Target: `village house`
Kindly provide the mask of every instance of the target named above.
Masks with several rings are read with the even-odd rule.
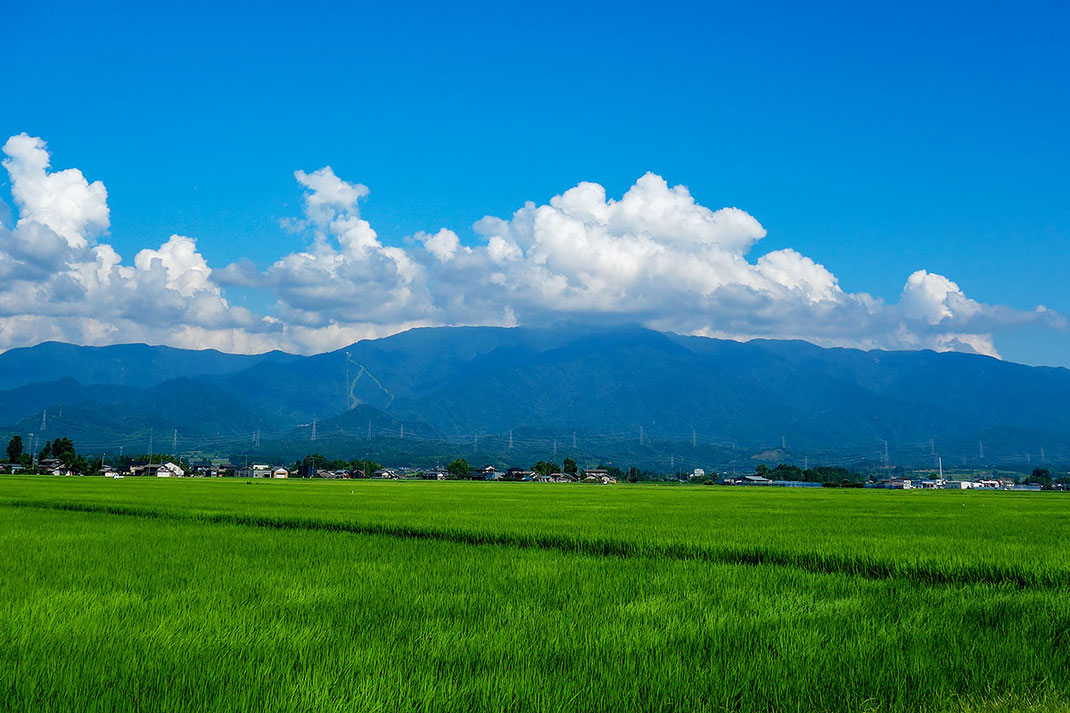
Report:
[[[71,475],[70,471],[66,468],[60,459],[52,458],[47,458],[38,461],[38,470],[46,474],[55,475]]]
[[[159,464],[146,464],[136,465],[131,468],[131,474],[137,476],[160,477],[180,477],[185,475],[185,471],[179,466],[171,462]]]

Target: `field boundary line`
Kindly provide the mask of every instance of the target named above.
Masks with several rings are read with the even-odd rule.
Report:
[[[7,507],[241,526],[271,529],[333,532],[446,542],[459,544],[539,549],[604,557],[643,557],[742,565],[791,567],[819,574],[841,574],[876,580],[903,579],[930,585],[978,584],[1009,585],[1022,589],[1039,588],[1063,588],[1070,584],[1070,574],[1056,571],[1037,572],[1001,565],[975,565],[946,568],[916,562],[894,563],[863,559],[857,556],[814,553],[795,553],[760,547],[717,547],[688,545],[681,543],[641,543],[618,540],[572,537],[560,535],[534,535],[482,532],[472,530],[424,528],[398,524],[331,521],[309,518],[268,516],[215,511],[159,509],[139,506],[42,500],[7,500],[0,503]]]

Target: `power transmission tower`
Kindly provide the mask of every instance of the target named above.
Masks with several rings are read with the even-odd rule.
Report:
[[[786,437],[782,435],[781,440],[781,448],[782,450],[786,450]]]
[[[173,444],[172,449],[173,453],[177,453],[177,429],[174,430],[173,439]]]
[[[639,446],[643,445],[644,441],[644,431],[643,426],[639,426]]]
[[[369,421],[367,426],[367,430],[366,441],[370,441],[371,433],[372,426],[370,421]]]
[[[1046,459],[1045,450],[1043,446],[1040,449],[1040,458],[1042,463],[1046,462]]]
[[[983,441],[979,440],[979,457],[983,462],[984,456],[984,454]]]
[[[558,439],[554,438],[553,443],[553,455],[556,456],[557,454],[557,440]]]
[[[577,450],[577,438],[575,430],[572,435],[572,446],[573,450]]]
[[[47,409],[43,411],[40,429],[39,429],[41,433],[44,433],[46,429],[47,419]]]
[[[314,417],[312,424],[311,441],[317,441],[317,419]]]
[[[514,443],[513,440],[513,432],[511,429],[509,432],[508,449],[512,451]]]
[[[695,448],[697,445],[697,435],[696,430],[693,426],[692,429],[692,437],[691,442],[692,448]]]

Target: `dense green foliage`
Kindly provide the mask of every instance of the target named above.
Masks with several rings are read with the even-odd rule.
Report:
[[[24,451],[23,443],[20,435],[14,435],[9,441],[6,451],[8,461],[14,463],[18,463]]]
[[[448,464],[447,471],[449,478],[454,480],[467,479],[470,474],[470,469],[466,460],[462,458],[454,460]]]
[[[319,454],[310,454],[303,459],[294,463],[289,470],[298,477],[314,477],[319,470],[336,471],[336,470],[357,471],[364,474],[364,477],[371,477],[374,473],[382,468],[381,464],[372,460],[358,459],[329,459]],[[232,456],[232,462],[238,462],[238,456]]]
[[[1064,593],[1070,578],[1070,501],[1059,494],[652,487],[612,488],[508,483],[263,481],[4,477],[0,490],[0,709],[14,711],[130,709],[169,711],[360,710],[1056,710],[1070,702],[1070,599]]]

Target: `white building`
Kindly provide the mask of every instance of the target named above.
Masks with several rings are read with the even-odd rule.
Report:
[[[286,479],[289,475],[289,471],[284,468],[280,467],[272,470],[272,477],[278,479]]]
[[[177,465],[171,462],[166,462],[158,466],[155,473],[157,477],[180,477],[185,474],[183,469]]]

